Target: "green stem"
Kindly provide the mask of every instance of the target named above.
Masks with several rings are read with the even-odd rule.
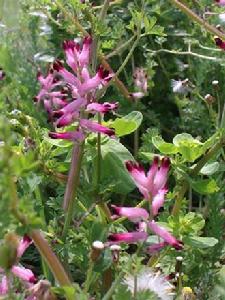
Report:
[[[74,144],[72,152],[72,156],[69,174],[68,177],[66,189],[64,196],[63,207],[65,211],[67,211],[71,201],[73,201],[75,196],[76,190],[79,182],[79,178],[81,163],[81,161],[83,153],[83,143],[81,144]]]
[[[66,215],[65,222],[63,230],[62,235],[63,240],[65,240],[73,215],[74,204],[75,204],[74,198],[75,198],[79,182],[80,173],[81,167],[81,163],[83,155],[84,146],[84,142],[81,144],[75,144],[73,148],[71,164],[68,179],[66,189],[64,197],[63,207],[66,212]]]
[[[225,40],[225,34],[218,30],[214,27],[212,26],[207,22],[201,18],[190,9],[184,4],[177,0],[170,0],[171,3],[178,8],[184,13],[191,19],[195,22],[202,26],[209,32],[219,37],[224,40]]]
[[[199,172],[208,161],[220,150],[223,145],[224,141],[224,138],[221,138],[199,161],[195,166],[190,172],[189,175],[193,177],[194,176],[198,174]],[[189,186],[189,183],[185,180],[184,179],[181,183],[181,187],[176,196],[176,198],[174,206],[172,211],[172,215],[177,216],[181,208],[182,201],[187,190]]]

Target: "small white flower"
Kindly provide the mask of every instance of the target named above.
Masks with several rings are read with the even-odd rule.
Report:
[[[149,290],[153,292],[162,300],[170,300],[174,299],[174,294],[171,292],[173,288],[173,285],[172,285],[167,281],[163,275],[158,273],[154,273],[151,269],[147,268],[145,268],[141,273],[137,274],[136,283],[137,287],[137,291]],[[133,294],[134,290],[135,282],[135,278],[133,275],[129,275],[124,279],[124,283],[128,286],[128,288]]]

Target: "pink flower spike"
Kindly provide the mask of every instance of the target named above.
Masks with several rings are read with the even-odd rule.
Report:
[[[166,194],[168,190],[166,189],[163,189],[159,190],[157,194],[153,197],[152,204],[152,209],[151,207],[153,215],[154,216],[156,216],[158,213],[159,209],[163,206],[165,199],[165,194]]]
[[[161,227],[153,220],[147,224],[151,231],[153,232],[160,237],[167,243],[173,247],[177,250],[179,250],[183,249],[183,243],[175,238],[175,237],[168,232],[165,228]]]
[[[25,235],[21,240],[17,249],[17,257],[19,258],[23,255],[26,250],[32,243],[32,242],[31,238],[27,235]]]
[[[0,296],[5,295],[8,293],[8,281],[6,276],[3,276],[1,281],[0,284]]]
[[[49,132],[49,137],[53,138],[54,139],[61,139],[74,141],[78,140],[80,141],[84,140],[85,136],[84,135],[81,131],[77,130],[79,131],[65,132]]]
[[[114,205],[111,205],[112,208],[117,216],[126,217],[131,221],[135,223],[142,221],[143,219],[147,219],[149,216],[148,212],[144,209],[143,208],[129,207],[118,207]]]
[[[147,247],[146,250],[147,253],[152,254],[156,253],[160,251],[166,246],[169,244],[165,242],[161,242],[161,243],[154,244],[150,246]]]
[[[30,283],[35,283],[37,281],[35,276],[31,270],[29,269],[27,269],[23,267],[17,266],[13,266],[11,270],[14,275],[21,279]]]
[[[85,119],[81,119],[80,122],[81,127],[83,127],[85,129],[92,131],[92,132],[101,133],[105,134],[109,136],[113,136],[115,135],[115,131],[114,130],[107,127],[101,125],[96,122],[89,120]]]
[[[87,107],[86,111],[87,111],[94,114],[94,113],[98,112],[103,114],[108,112],[111,111],[116,110],[118,107],[118,103],[112,103],[106,102],[102,104],[98,103],[91,103],[87,105]]]
[[[146,240],[148,235],[147,234],[146,232],[129,232],[125,233],[119,233],[111,234],[108,238],[111,244],[120,243],[129,243],[127,244],[133,243],[137,243],[135,242]]]
[[[89,63],[90,51],[92,42],[92,38],[89,36],[87,36],[84,38],[82,50],[80,53],[79,58],[79,66],[82,68]]]
[[[221,41],[223,40],[218,37],[214,37],[214,40],[216,44],[220,49],[225,50],[225,42],[223,41]]]

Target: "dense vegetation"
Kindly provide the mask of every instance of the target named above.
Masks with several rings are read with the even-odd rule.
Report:
[[[0,0],[0,249],[0,299],[31,299],[35,300],[66,299],[140,300],[145,299],[201,299],[223,300],[225,296],[225,241],[224,237],[225,217],[224,183],[225,105],[225,1],[153,0],[106,0],[102,1],[58,0]]]

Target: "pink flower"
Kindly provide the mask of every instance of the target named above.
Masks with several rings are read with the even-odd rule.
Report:
[[[221,41],[223,40],[218,37],[214,37],[215,42],[217,46],[223,50],[225,50],[225,42],[223,41]]]
[[[114,103],[104,102],[103,104],[97,103],[91,103],[87,105],[86,111],[94,114],[97,112],[104,114],[110,111],[113,111],[117,109],[118,107],[118,103]]]
[[[83,131],[78,130],[76,131],[60,132],[51,132],[49,133],[49,137],[53,138],[54,139],[61,139],[74,141],[78,140],[80,141],[84,140],[85,137],[83,133],[81,132]]]
[[[136,163],[131,161],[126,161],[126,166],[140,192],[141,192],[145,199],[152,200],[152,211],[153,215],[157,214],[160,207],[162,207],[164,202],[164,197],[168,189],[165,188],[167,180],[170,163],[169,158],[163,158],[161,163],[159,167],[159,160],[157,156],[153,159],[153,163],[146,176],[143,167]]]
[[[126,217],[131,221],[136,223],[139,222],[144,219],[148,219],[149,215],[149,214],[146,210],[142,208],[130,207],[120,207],[113,205],[110,206],[112,207],[114,212],[115,212],[116,216]]]
[[[139,241],[142,241],[147,239],[147,233],[145,232],[128,232],[124,233],[119,233],[111,234],[108,238],[111,244],[120,243],[126,243],[130,244],[131,243],[135,243]]]
[[[36,282],[36,278],[32,271],[19,265],[13,265],[11,269],[11,271],[15,276],[28,283],[34,283]],[[24,236],[21,240],[18,246],[17,251],[17,259],[18,259],[23,255],[26,250],[30,245],[32,243],[31,239],[27,236]],[[9,283],[7,278],[4,274],[0,283],[0,295],[4,295],[8,293],[8,289]],[[0,274],[5,272],[4,271],[4,270],[0,268]]]
[[[101,125],[99,123],[89,120],[85,119],[81,119],[80,122],[80,126],[83,128],[92,132],[101,133],[105,134],[109,136],[113,136],[115,135],[115,131],[114,130]]]
[[[80,46],[80,45],[71,40],[67,41],[64,41],[63,46],[66,56],[66,61],[69,66],[73,69],[73,71],[77,72],[77,67],[82,68],[87,65],[88,65],[89,61],[91,46],[92,42],[92,38],[89,36],[84,38],[82,50]]]
[[[182,242],[178,240],[172,235],[164,228],[159,226],[153,219],[152,221],[148,222],[148,226],[152,232],[153,232],[160,237],[168,244],[175,248],[176,250],[180,250],[184,247],[183,246]]]

